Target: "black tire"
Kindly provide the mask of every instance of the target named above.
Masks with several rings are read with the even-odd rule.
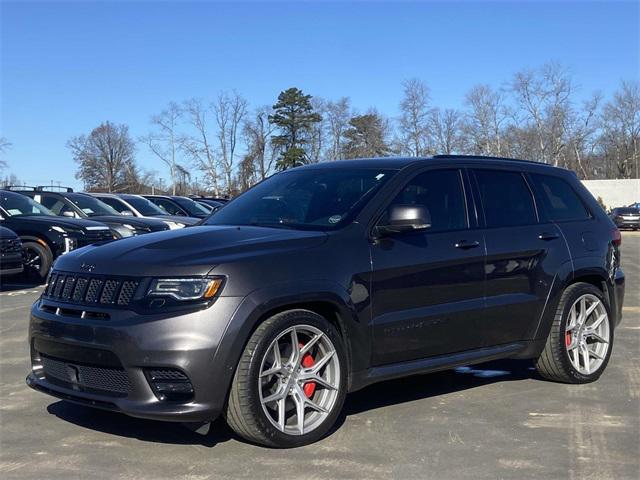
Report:
[[[260,324],[248,342],[236,369],[224,415],[228,424],[239,436],[252,443],[275,448],[287,448],[303,446],[315,442],[327,434],[340,415],[346,394],[347,363],[343,341],[335,327],[321,316],[308,310],[290,310],[276,314]],[[335,403],[323,423],[308,433],[301,435],[293,435],[282,432],[271,423],[264,412],[260,401],[258,381],[262,360],[273,341],[282,332],[295,325],[309,325],[322,331],[332,343],[339,361],[340,382]]]
[[[53,255],[48,246],[40,244],[39,242],[33,241],[25,241],[23,244],[23,250],[25,258],[25,269],[24,273],[27,278],[41,282],[45,281],[53,262]],[[39,259],[37,265],[31,266],[28,264],[29,260],[34,258],[36,255]]]
[[[536,361],[535,365],[540,375],[549,380],[566,383],[575,384],[589,383],[598,379],[606,368],[613,349],[614,331],[611,321],[611,311],[601,291],[593,285],[579,282],[571,285],[564,290],[560,301],[543,351]],[[596,296],[602,303],[607,313],[610,333],[609,344],[606,355],[600,367],[589,375],[584,374],[575,369],[570,360],[565,341],[566,324],[572,307],[576,300],[587,293]]]

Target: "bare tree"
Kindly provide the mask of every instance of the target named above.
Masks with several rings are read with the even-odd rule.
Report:
[[[4,157],[5,153],[9,150],[12,145],[5,137],[0,137],[0,171],[7,167],[7,163]]]
[[[96,128],[88,135],[80,135],[69,140],[67,144],[78,167],[76,178],[81,179],[88,190],[97,189],[112,192],[126,189],[127,179],[131,170],[135,168],[134,158],[135,146],[129,135],[127,126],[123,124],[117,125],[107,121]]]
[[[572,157],[573,162],[571,162],[566,166],[577,169],[583,179],[589,179],[591,175],[586,163],[586,156],[593,157],[597,143],[598,121],[598,112],[602,97],[600,93],[594,93],[591,98],[583,102],[582,110],[572,113],[567,119],[568,144],[570,145],[570,152],[568,156]]]
[[[233,177],[235,160],[239,131],[242,125],[243,120],[247,112],[247,101],[234,91],[231,94],[224,92],[219,95],[213,106],[217,128],[218,147],[220,154],[220,162],[225,176],[227,193],[231,195],[233,188]]]
[[[328,101],[325,107],[325,115],[327,123],[328,137],[328,153],[327,155],[329,160],[335,160],[340,159],[343,151],[343,146],[345,139],[345,133],[349,126],[349,121],[352,115],[349,97],[343,97],[336,102]]]
[[[560,164],[561,154],[566,146],[566,118],[570,110],[570,96],[573,90],[572,81],[564,69],[556,63],[547,63],[538,71],[529,70],[516,73],[513,79],[511,87],[518,105],[524,113],[524,127],[535,131],[538,148],[538,160],[556,165]]]
[[[317,163],[324,159],[326,151],[327,125],[325,114],[326,114],[327,102],[323,99],[319,97],[312,97],[311,100],[312,109],[320,115],[319,121],[313,123],[310,129],[309,148],[308,157],[310,163]]]
[[[502,130],[507,119],[508,115],[501,93],[493,89],[488,85],[477,85],[468,92],[465,98],[465,104],[469,110],[465,117],[464,133],[469,152],[475,154],[500,156],[505,154],[503,142]]]
[[[429,104],[430,101],[429,90],[425,83],[417,79],[411,79],[403,82],[403,98],[400,104],[401,115],[399,120],[400,140],[401,145],[404,151],[413,156],[420,156],[429,153],[428,136],[428,129],[430,109]]]
[[[240,167],[245,173],[251,171],[257,174],[259,180],[263,180],[270,174],[279,151],[273,148],[270,139],[275,130],[269,119],[271,108],[270,106],[265,106],[257,109],[251,118],[245,120],[243,127],[243,135],[247,148],[247,154],[243,160],[244,165]],[[247,162],[254,163],[253,170],[248,167]],[[244,179],[250,178],[250,175],[244,175]]]
[[[176,196],[178,173],[177,166],[179,151],[182,141],[178,131],[178,125],[183,113],[181,108],[178,104],[171,102],[166,109],[159,114],[152,117],[151,122],[156,131],[140,139],[141,142],[145,143],[153,154],[165,164],[169,168],[172,187],[172,194]]]
[[[455,153],[459,151],[461,146],[461,115],[457,110],[451,109],[440,110],[435,108],[430,115],[429,130],[432,144],[438,154],[443,154],[447,155]]]
[[[182,137],[182,147],[198,169],[202,171],[206,176],[207,182],[213,189],[216,195],[220,194],[219,183],[219,175],[218,171],[219,163],[215,150],[215,139],[211,138],[212,133],[208,124],[209,114],[211,114],[211,107],[206,105],[201,99],[191,99],[184,102],[183,110],[188,122],[195,131],[194,135],[186,136]]]
[[[613,94],[613,99],[605,105],[602,115],[603,127],[603,136],[602,141],[605,156],[615,164],[617,176],[624,178],[638,178],[640,173],[639,167],[640,119],[640,85],[636,82],[622,82],[621,87]]]

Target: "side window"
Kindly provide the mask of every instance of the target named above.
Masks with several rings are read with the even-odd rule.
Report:
[[[160,198],[155,198],[157,199],[152,200],[170,214],[173,215],[184,215],[184,213],[175,205],[171,202],[167,200]]]
[[[554,221],[582,220],[590,218],[590,214],[581,200],[573,189],[567,182],[560,178],[542,174],[529,174],[532,182],[549,220]]]
[[[487,227],[499,227],[536,224],[537,220],[533,199],[530,190],[521,173],[498,170],[474,170],[479,189]]]
[[[116,199],[109,197],[97,197],[99,200],[105,203],[115,209],[118,213],[122,213],[123,211],[127,210],[127,207]]]
[[[49,195],[41,195],[39,194],[34,196],[34,200],[41,204],[50,210],[57,215],[61,215],[63,210],[65,210],[65,204],[57,198],[53,196]]]
[[[422,205],[428,208],[431,217],[431,227],[428,232],[454,230],[467,228],[466,204],[460,171],[455,169],[449,170],[434,170],[421,173],[411,180],[395,198],[390,205]],[[388,210],[379,223],[383,224],[388,220]]]

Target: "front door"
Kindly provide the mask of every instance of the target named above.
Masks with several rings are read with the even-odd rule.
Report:
[[[417,359],[481,347],[480,317],[483,304],[484,260],[485,245],[480,231],[470,228],[468,208],[472,198],[466,192],[462,171],[458,169],[432,169],[418,174],[404,186],[387,208],[394,204],[417,204],[426,206],[431,216],[431,227],[425,230],[385,237],[371,244],[372,269],[373,337],[373,365],[379,365]],[[384,213],[377,224],[383,224],[388,216]]]

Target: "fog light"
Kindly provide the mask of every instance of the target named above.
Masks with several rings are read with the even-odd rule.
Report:
[[[167,368],[158,368],[156,369],[146,369],[145,374],[149,383],[157,398],[163,401],[176,401],[185,402],[191,400],[194,395],[193,387],[189,379],[184,373],[177,369]]]

